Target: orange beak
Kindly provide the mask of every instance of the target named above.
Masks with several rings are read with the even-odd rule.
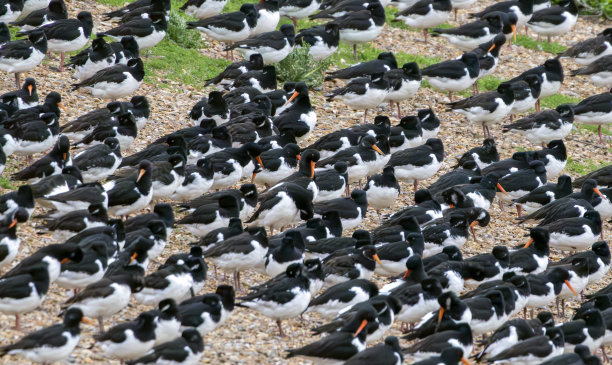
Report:
[[[311,179],[314,179],[315,169],[315,162],[313,161],[312,160],[310,164],[311,172]]]
[[[603,199],[607,199],[606,198],[601,192],[598,188],[594,188],[593,191],[597,194]]]
[[[292,95],[287,101],[284,105],[284,106],[289,104],[294,99],[299,95],[299,92],[297,91],[295,91]]]
[[[56,104],[58,105],[58,107],[65,111],[68,110],[60,103]]]
[[[60,263],[63,264],[67,263],[71,260],[69,258],[65,258],[61,260]]]
[[[17,222],[17,219],[13,219],[13,220],[9,226],[8,228],[12,228],[16,226]]]
[[[488,50],[487,52],[489,52],[495,48],[495,44],[492,44],[492,45]]]
[[[33,90],[33,85],[28,85],[27,89],[28,89],[29,94],[31,97]]]
[[[511,27],[513,35],[513,39],[516,43],[516,37],[517,39],[516,32],[516,25],[511,25]]]
[[[145,173],[146,172],[145,169],[141,169],[139,172],[138,178],[137,178],[136,182],[140,182],[139,181]]]
[[[443,317],[443,315],[445,310],[442,306],[439,311],[438,320],[438,324],[440,323]]]
[[[299,162],[301,160],[301,156],[300,155],[296,155],[296,158]]]
[[[451,205],[450,203],[449,208],[454,208],[455,207],[452,203]]]
[[[380,149],[378,146],[374,145],[372,147],[373,151],[374,149],[379,155],[383,155],[384,154]]]
[[[84,317],[82,317],[81,322],[89,325],[97,325],[94,322]]]
[[[257,174],[256,172],[253,172],[252,176],[251,183],[254,183],[254,180]]]
[[[256,160],[263,169],[264,167],[264,166],[260,156],[256,156],[255,158]]]
[[[531,237],[526,244],[525,244],[523,248],[527,248],[533,243],[533,239]]]
[[[382,263],[377,254],[375,254],[371,257],[379,264],[382,265]]]
[[[462,357],[460,361],[465,365],[471,365],[471,363],[463,357]]]
[[[476,221],[474,221],[471,223],[470,224],[470,228],[472,228],[478,224],[478,221],[474,220]]]
[[[409,268],[408,270],[407,268],[403,276],[403,278],[407,278],[409,276],[410,272]]]
[[[364,319],[356,331],[353,336],[354,337],[358,336],[361,331],[367,326],[368,322],[368,321]]]
[[[575,296],[576,295],[577,295],[576,291],[574,290],[569,281],[570,280],[565,280],[565,283]]]
[[[138,254],[136,252],[131,256],[130,260],[130,264],[131,263],[137,258]]]
[[[508,194],[502,186],[498,183],[497,184],[497,188],[503,193],[507,195]]]
[[[67,153],[63,153],[62,155],[62,159],[65,160],[66,160],[67,156]]]

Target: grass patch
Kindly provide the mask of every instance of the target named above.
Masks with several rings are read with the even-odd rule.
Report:
[[[580,124],[578,127],[579,130],[587,131],[596,134],[598,133],[598,126],[596,125],[584,124]],[[602,126],[601,131],[602,135],[612,136],[612,131],[606,127]]]
[[[578,103],[581,99],[568,96],[561,94],[557,94],[541,99],[540,105],[542,109],[548,109],[548,108],[552,109],[562,104],[573,104]]]
[[[8,178],[2,177],[0,177],[0,188],[9,189],[14,190],[15,188],[11,183],[11,182]]]
[[[610,164],[609,162],[601,161],[595,161],[588,159],[584,162],[580,162],[575,160],[570,157],[568,157],[566,168],[570,172],[581,175],[584,175],[593,171],[601,168]]]
[[[182,14],[179,14],[178,10],[173,9],[170,14],[166,38],[168,38],[182,47],[192,49],[204,48],[205,42],[203,41],[199,31],[190,29],[187,29],[186,15]]]
[[[184,48],[170,40],[165,39],[151,50],[151,56],[144,60],[145,68],[148,72],[144,82],[162,86],[166,82],[158,77],[167,78],[184,84],[195,85],[202,85],[208,79],[212,78],[224,69],[231,61],[224,59],[214,59],[199,54],[198,50]]]
[[[549,53],[556,54],[565,51],[567,47],[555,42],[548,43],[546,40],[542,41],[537,41],[525,35],[517,35],[517,40],[515,44],[522,47],[541,51]]]
[[[324,73],[331,63],[330,59],[319,61],[314,60],[309,53],[309,46],[304,46],[306,47],[295,48],[290,55],[276,65],[276,70],[278,79],[283,82],[292,81],[303,81],[310,87],[318,87],[324,82]]]
[[[98,3],[115,7],[122,7],[129,3],[130,3],[136,0],[97,0]]]

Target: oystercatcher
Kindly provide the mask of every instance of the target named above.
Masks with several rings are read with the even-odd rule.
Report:
[[[166,35],[168,24],[166,19],[166,15],[162,12],[152,12],[146,17],[140,17],[132,19],[126,22],[122,22],[119,26],[97,34],[98,37],[106,36],[112,38],[117,41],[120,41],[123,37],[130,36],[134,38],[138,45],[139,49],[148,49],[153,47],[163,40]]]
[[[607,28],[595,37],[577,43],[566,50],[557,54],[558,58],[572,58],[577,63],[583,65],[587,65],[600,58],[608,55],[612,55],[612,28]]]
[[[518,273],[529,274],[538,274],[544,271],[548,265],[549,257],[549,240],[550,236],[547,230],[543,228],[538,227],[530,229],[530,239],[526,245],[522,248],[514,251],[510,253],[510,265],[508,270]]]
[[[21,271],[7,277],[6,273],[0,283],[1,292],[0,297],[0,311],[9,314],[14,314],[16,319],[15,329],[20,330],[20,314],[26,312],[30,312],[40,305],[46,296],[50,283],[50,279],[48,270],[43,263],[35,263],[31,265],[23,266]]]
[[[603,124],[607,124],[611,115],[612,117],[612,91],[591,96],[584,99],[573,107],[575,121],[579,123],[590,124],[598,124],[599,143],[603,144],[603,140],[601,132],[601,128]]]
[[[339,25],[334,23],[328,23],[324,26],[317,26],[301,30],[296,34],[295,41],[295,47],[301,47],[307,44],[309,45],[309,54],[317,61],[323,60],[334,54],[337,50],[339,46],[340,35],[339,30]]]
[[[43,8],[35,10],[24,16],[22,15],[19,20],[10,23],[12,25],[17,26],[24,30],[29,30],[53,21],[63,19],[67,19],[67,11],[66,6],[63,0],[54,0],[48,1],[48,7],[45,0],[43,0],[44,4]]]
[[[480,19],[472,22],[464,24],[456,28],[451,28],[445,29],[436,28],[431,31],[434,36],[440,36],[448,39],[450,43],[462,51],[467,52],[477,47],[482,44],[492,41],[496,35],[502,31],[503,22],[500,14],[492,13],[494,14],[487,14]],[[484,51],[489,51],[490,47]],[[505,35],[503,39],[505,43]]]
[[[430,138],[424,145],[417,147],[399,151],[393,154],[390,159],[387,166],[394,167],[396,177],[400,180],[405,180],[409,182],[413,182],[415,191],[418,189],[418,180],[424,180],[429,178],[435,174],[441,166],[443,160],[444,148],[442,141],[436,138]]]
[[[501,187],[501,191],[497,193],[498,199],[509,203],[546,184],[546,170],[543,162],[538,160],[529,162],[529,168],[517,171],[505,176],[498,180],[498,183]],[[503,209],[503,203],[501,203],[499,208]]]
[[[520,342],[504,350],[495,356],[488,358],[488,362],[529,362],[534,361],[541,362],[559,355],[563,353],[565,339],[563,333],[560,329],[554,327],[547,330],[545,335],[535,336]]]
[[[141,58],[137,58],[128,61],[126,65],[118,64],[99,71],[89,78],[72,85],[72,90],[76,90],[83,87],[90,91],[94,97],[106,98],[114,100],[131,94],[139,87],[143,80],[145,74],[143,64]]]
[[[117,357],[123,361],[133,359],[142,356],[152,349],[155,343],[155,316],[147,311],[139,315],[136,320],[119,324],[102,333],[95,335],[94,339],[104,354],[108,356]]]
[[[0,95],[0,99],[3,103],[7,104],[13,101],[17,102],[19,110],[26,109],[37,106],[39,102],[37,91],[37,87],[36,82],[34,78],[26,78],[21,88],[16,90],[5,93]]]
[[[243,4],[239,11],[216,15],[208,18],[193,22],[187,22],[187,29],[197,29],[205,33],[210,37],[218,41],[232,44],[233,42],[242,41],[250,36],[252,29],[254,29],[257,23],[257,10],[253,4]],[[233,59],[233,52],[230,57]]]
[[[553,140],[559,140],[564,138],[571,132],[575,115],[573,107],[567,104],[562,104],[553,109],[530,115],[520,119],[508,125],[503,126],[502,132],[515,131],[524,136],[532,143],[545,145]]]
[[[75,69],[74,77],[83,80],[92,76],[97,72],[115,64],[116,57],[113,48],[102,38],[97,38],[92,42],[92,46],[78,53],[77,55],[70,57],[70,61],[67,66]]]
[[[459,158],[457,163],[454,168],[465,165],[464,163],[471,160],[474,161],[481,170],[484,169],[493,163],[499,161],[500,159],[496,146],[494,139],[488,138],[483,141],[482,146],[472,148],[466,152]]]
[[[334,19],[329,23],[338,24],[339,30],[340,40],[353,45],[353,51],[354,59],[357,60],[357,44],[373,41],[380,34],[385,23],[385,11],[383,6],[378,0],[367,4],[366,9],[348,13],[341,17]]]
[[[280,114],[277,110],[277,114],[273,121],[275,127],[280,130],[284,130],[289,129],[293,131],[293,134],[297,142],[304,140],[315,128],[317,120],[317,115],[311,103],[308,91],[308,86],[303,82],[299,82],[295,84],[294,90],[285,104],[285,108]]]
[[[360,352],[349,358],[344,364],[349,365],[360,365],[369,364],[374,362],[381,365],[391,365],[403,362],[404,356],[398,340],[395,336],[389,336],[384,339],[384,344],[380,344]]]
[[[147,354],[139,358],[125,362],[129,365],[146,364],[154,364],[166,362],[173,362],[182,364],[197,363],[203,354],[204,346],[202,337],[197,330],[188,328],[184,330],[179,338],[175,339],[159,344],[151,349]],[[218,2],[217,0],[211,2]]]
[[[364,109],[364,123],[366,122],[368,109],[375,108],[383,102],[388,93],[388,88],[389,84],[388,80],[384,78],[382,73],[377,73],[369,77],[361,77],[353,79],[345,86],[334,90],[329,94],[325,95],[328,101],[336,99],[340,100],[352,109]]]
[[[139,164],[138,174],[135,176],[129,176],[125,178],[109,182],[104,185],[104,189],[107,191],[108,199],[109,213],[113,215],[124,216],[139,210],[148,205],[152,197],[152,177],[151,164],[147,159]]]
[[[540,112],[540,99],[556,94],[560,88],[564,79],[564,75],[562,65],[558,59],[547,59],[544,64],[525,71],[520,75],[508,81],[510,83],[520,79],[524,80],[526,76],[533,74],[539,75],[542,81],[540,97],[536,103],[536,111]]]
[[[298,29],[297,20],[302,19],[307,17],[315,12],[319,9],[319,1],[315,0],[285,0],[279,2],[279,11],[281,16],[285,16],[292,20],[295,29]]]
[[[325,318],[330,319],[334,318],[342,309],[350,307],[356,304],[367,300],[378,295],[378,287],[373,283],[364,279],[355,279],[332,286],[316,297],[311,300],[308,306],[307,312],[317,312]]]
[[[562,36],[569,32],[575,25],[578,17],[578,9],[574,0],[566,0],[557,5],[542,9],[534,12],[526,25],[539,35],[546,35],[549,43],[551,42],[551,36]]]
[[[524,26],[531,17],[533,13],[533,8],[534,0],[511,0],[497,3],[490,5],[483,10],[477,13],[470,14],[470,17],[482,17],[489,13],[494,12],[513,13],[517,17],[517,21],[516,26],[520,27]]]
[[[328,200],[316,203],[312,206],[316,217],[331,211],[337,211],[342,223],[342,228],[345,230],[349,230],[359,226],[367,214],[368,201],[366,191],[356,189],[351,192],[350,197],[340,198]]]
[[[448,326],[425,338],[411,345],[411,346],[402,350],[417,360],[423,360],[432,356],[440,355],[446,349],[459,348],[465,353],[471,353],[473,347],[472,334],[472,330],[469,324],[464,323]]]
[[[447,21],[452,9],[452,5],[450,0],[419,0],[413,5],[397,14],[394,21],[404,21],[405,24],[411,27],[418,28],[423,28],[424,42],[427,43],[428,29],[439,25]]]
[[[44,32],[36,30],[32,30],[28,35],[28,40],[18,40],[5,43],[0,46],[0,70],[10,73],[14,73],[16,86],[18,89],[20,86],[20,73],[30,71],[41,63],[47,51],[47,38]]]
[[[357,64],[346,68],[331,72],[326,72],[325,81],[328,81],[337,79],[345,81],[349,81],[356,78],[370,76],[380,73],[385,73],[398,67],[396,59],[392,52],[382,52],[378,54],[377,59]]]
[[[180,10],[185,12],[186,14],[194,17],[198,19],[205,19],[210,17],[215,16],[221,13],[227,3],[227,0],[188,0],[181,6]]]
[[[271,64],[280,62],[288,56],[293,50],[295,42],[295,31],[293,25],[285,24],[280,27],[279,31],[274,30],[269,32],[262,33],[234,43],[229,46],[226,50],[232,50],[236,49],[242,54],[244,58],[248,58],[253,54],[259,54],[263,57],[264,64]]]
[[[384,100],[389,102],[391,105],[394,101],[397,105],[398,111],[398,118],[401,118],[400,102],[409,98],[415,96],[421,84],[421,75],[418,66],[414,61],[403,65],[401,69],[392,70],[386,71],[385,76],[389,82],[390,90]]]
[[[47,176],[60,174],[64,167],[72,165],[72,160],[69,153],[70,143],[66,136],[61,136],[53,148],[48,154],[22,170],[11,175],[11,178],[15,180],[27,181],[29,183],[34,183]]]
[[[469,52],[463,54],[460,59],[443,61],[439,63],[421,69],[421,75],[436,89],[442,91],[448,91],[450,101],[453,102],[453,92],[458,92],[466,89],[473,84],[478,78],[480,70],[477,54]]]
[[[556,200],[564,197],[572,193],[572,182],[570,177],[566,175],[560,175],[556,183],[548,183],[531,191],[518,199],[513,199],[517,206],[518,217],[523,209],[529,214],[546,205]]]

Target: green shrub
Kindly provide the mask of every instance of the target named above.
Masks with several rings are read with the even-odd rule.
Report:
[[[309,46],[308,45],[297,48],[299,47],[294,48],[293,52],[287,56],[284,60],[275,65],[278,79],[283,82],[289,81],[293,81],[297,82],[302,81],[306,83],[309,87],[318,87],[323,83],[325,70],[329,67],[332,61],[329,58],[325,60],[319,61],[314,60],[309,53]]]
[[[178,9],[173,9],[170,14],[170,19],[168,23],[167,38],[184,48],[193,49],[204,48],[204,43],[200,34],[199,31],[186,28],[186,21],[183,16],[179,14]]]

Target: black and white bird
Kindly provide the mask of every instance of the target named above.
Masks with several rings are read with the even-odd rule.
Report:
[[[223,71],[213,78],[206,81],[205,86],[208,86],[212,84],[217,85],[231,85],[238,76],[252,70],[260,70],[264,67],[262,55],[256,54],[252,54],[249,59],[235,62],[227,66]],[[190,114],[190,118],[195,122],[194,118]],[[202,120],[198,117],[198,123]]]
[[[262,196],[259,207],[254,213],[252,217],[246,222],[251,227],[259,226],[268,227],[272,232],[276,229],[295,223],[301,220],[307,220],[313,217],[312,193],[308,190],[302,187],[292,183],[288,183],[273,189],[268,193]]]
[[[17,33],[18,36],[25,35],[29,35],[33,32],[41,31],[46,34],[47,42],[47,47],[49,52],[61,52],[60,68],[60,72],[64,72],[64,63],[65,53],[79,50],[86,45],[93,30],[93,23],[92,14],[84,10],[78,14],[76,19],[60,19],[31,30]]]
[[[489,138],[484,140],[482,146],[472,148],[466,152],[458,159],[458,163],[453,167],[456,168],[464,165],[464,163],[471,160],[474,161],[481,170],[485,168],[495,162],[499,162],[500,157],[496,147],[495,141]]]
[[[610,92],[606,92],[585,98],[573,107],[575,121],[579,123],[599,125],[598,126],[599,143],[603,144],[603,140],[601,132],[601,128],[603,124],[608,124],[609,118],[612,114],[612,91]]]
[[[307,312],[316,312],[325,318],[330,319],[334,318],[342,309],[350,307],[356,304],[367,300],[378,295],[378,287],[373,283],[364,279],[355,279],[332,286],[316,297],[311,300],[308,307]]]
[[[394,167],[395,176],[400,180],[412,182],[416,191],[418,188],[418,181],[427,179],[434,175],[439,169],[443,161],[444,151],[444,147],[442,141],[436,138],[430,138],[424,145],[399,151],[392,155],[387,165]]]
[[[136,41],[140,50],[152,48],[164,39],[168,26],[165,14],[160,12],[153,12],[146,18],[136,18],[127,22],[123,23],[117,27],[97,34],[99,37],[108,36],[119,42],[124,36],[132,36]]]
[[[12,101],[16,101],[18,110],[26,109],[37,106],[39,103],[39,96],[38,98],[36,80],[30,77],[25,79],[23,84],[21,88],[16,90],[5,93],[0,95],[0,99],[4,104],[8,104],[12,102]]]
[[[1,22],[8,23],[14,21],[20,17],[23,12],[24,6],[24,0],[14,0],[10,1],[6,0],[8,1],[3,1],[0,7],[1,11],[0,20]]]
[[[608,55],[612,55],[612,28],[607,28],[596,36],[577,43],[566,50],[558,54],[558,58],[571,58],[577,63],[583,65],[587,65],[600,58]]]
[[[311,298],[311,293],[309,289],[309,281],[303,272],[304,268],[303,264],[296,263],[288,266],[286,272],[286,277],[270,286],[255,291],[241,298],[240,306],[253,309],[268,317],[275,319],[278,327],[280,336],[285,336],[281,326],[281,320],[295,317],[301,314],[307,308]]]
[[[530,239],[524,247],[511,252],[510,255],[510,263],[508,271],[525,274],[537,274],[541,273],[546,269],[548,265],[550,249],[549,246],[549,239],[550,235],[546,229],[538,227],[530,229]]]
[[[423,30],[425,44],[428,40],[428,29],[435,27],[447,21],[452,9],[452,5],[450,0],[421,0],[416,2],[410,7],[397,14],[394,21],[402,21],[407,25],[411,27],[424,29]]]
[[[46,155],[29,166],[22,170],[11,175],[11,178],[15,180],[25,181],[29,183],[35,183],[44,177],[53,175],[60,174],[63,168],[72,165],[72,160],[70,156],[70,142],[66,136],[61,136],[58,140],[53,149]]]
[[[421,84],[422,78],[417,64],[413,62],[406,63],[399,69],[386,71],[385,76],[389,83],[390,90],[383,101],[394,102],[397,104],[398,112],[398,118],[402,118],[400,107],[400,102],[407,99],[415,96]]]
[[[191,29],[197,29],[203,32],[208,36],[218,41],[230,44],[243,40],[249,37],[252,29],[256,27],[258,14],[254,4],[243,4],[238,11],[221,14],[197,21],[187,23],[187,27]]]
[[[126,362],[127,365],[152,364],[172,363],[183,364],[194,364],[198,363],[204,351],[204,346],[202,337],[198,331],[194,329],[188,328],[184,330],[179,338],[160,344],[151,349],[147,354],[139,358]],[[215,0],[210,0],[207,2],[222,2]]]
[[[182,225],[193,234],[199,237],[203,237],[212,230],[227,226],[231,218],[237,218],[239,215],[239,209],[238,202],[234,196],[229,195],[222,196],[216,201],[200,206],[187,216],[176,222],[177,225]]]
[[[15,73],[16,88],[20,88],[20,73],[27,72],[33,69],[41,63],[47,51],[47,38],[44,32],[40,31],[32,31],[28,36],[27,40],[22,39],[9,42],[0,45],[0,70],[9,73]]]
[[[227,123],[229,120],[229,111],[228,106],[221,92],[217,91],[213,91],[209,93],[208,98],[204,97],[194,105],[189,114],[190,119],[197,127],[205,118],[213,119],[218,126]],[[257,62],[258,56],[251,56],[249,61],[243,61],[250,65],[250,63]],[[226,71],[229,75],[231,71],[226,70],[217,77],[221,77],[220,81],[214,83],[224,82],[226,76],[222,76]],[[243,72],[238,71],[242,73],[248,72],[250,66],[240,66],[239,69],[243,68],[248,71]],[[234,80],[236,77],[231,76]]]
[[[498,200],[512,203],[514,199],[517,199],[538,188],[546,184],[546,169],[544,163],[539,160],[531,161],[528,168],[519,170],[503,177],[497,181],[501,187],[501,191],[497,193]]]
[[[127,64],[118,64],[104,69],[97,72],[92,76],[75,84],[72,85],[72,90],[76,90],[80,88],[85,88],[92,93],[94,97],[111,99],[115,100],[133,93],[142,83],[145,73],[142,61],[139,57],[128,61]]]
[[[122,361],[134,359],[144,355],[152,349],[155,343],[155,315],[145,312],[140,314],[136,320],[119,324],[100,334],[94,335],[94,339],[102,351],[106,356],[119,358]]]
[[[502,132],[515,131],[522,135],[532,143],[545,145],[553,140],[559,140],[565,138],[572,130],[574,118],[574,111],[573,107],[567,104],[562,104],[553,109],[530,115],[520,119],[510,124],[503,126]]]
[[[578,16],[578,8],[574,0],[565,0],[557,5],[542,9],[534,12],[529,20],[526,24],[528,28],[529,28],[540,36],[541,35],[546,35],[550,44],[551,36],[562,36],[569,32],[575,26]]]
[[[510,113],[515,103],[515,92],[509,83],[503,83],[498,86],[497,90],[479,94],[449,104],[451,110],[465,115],[471,123],[481,123],[485,138],[493,138],[488,126],[494,123],[498,122]]]
[[[608,88],[612,87],[612,76],[610,76],[610,70],[612,70],[612,56],[606,56],[601,58],[600,58],[588,65],[579,69],[574,70],[570,71],[572,76],[584,75],[589,76],[594,85],[598,87],[603,87]]]
[[[320,2],[316,0],[308,0],[304,1],[298,0],[290,0],[286,1],[279,2],[279,11],[281,16],[285,16],[292,20],[294,26],[297,30],[297,20],[300,19],[306,18],[315,12],[319,9]]]
[[[107,182],[104,186],[108,196],[108,211],[110,215],[126,216],[147,206],[150,202],[152,198],[152,167],[150,161],[146,160],[141,162],[136,176],[130,176],[117,180]]]
[[[570,177],[566,175],[560,175],[556,183],[548,183],[513,201],[517,204],[517,211],[520,218],[522,208],[529,214],[533,212],[545,205],[572,193],[572,182]]]
[[[488,362],[533,362],[541,362],[559,355],[563,353],[565,339],[563,333],[560,329],[554,327],[547,330],[545,335],[538,335],[517,343],[514,345],[502,351],[495,356],[488,358]]]
[[[70,63],[66,66],[74,68],[75,71],[74,76],[80,80],[86,79],[92,76],[97,72],[106,68],[114,65],[116,60],[115,53],[111,45],[106,42],[104,38],[97,38],[92,41],[92,46],[78,53],[77,55],[70,57]]]
[[[500,14],[493,13],[485,15],[481,19],[468,23],[462,25],[456,28],[442,29],[436,28],[432,30],[434,36],[440,36],[448,39],[449,43],[453,45],[462,51],[467,52],[476,48],[481,44],[491,41],[496,35],[502,31],[503,23],[502,18]],[[505,43],[505,35],[503,39]]]
[[[542,81],[540,94],[540,98],[536,103],[536,111],[540,112],[540,99],[556,94],[560,88],[564,79],[564,75],[562,65],[558,59],[549,59],[544,62],[544,64],[530,69],[524,72],[518,76],[506,82],[511,83],[520,79],[524,80],[529,75],[534,74],[539,75]]]
[[[342,228],[349,230],[359,226],[367,214],[368,200],[366,191],[356,189],[351,192],[350,197],[333,199],[320,202],[314,204],[314,208],[315,216],[320,216],[330,211],[337,211],[342,223]]]
[[[355,65],[332,72],[326,72],[325,81],[328,81],[337,79],[345,81],[349,81],[356,78],[370,76],[380,73],[385,73],[398,67],[396,59],[392,52],[380,52],[375,60],[355,64]]]
[[[73,165],[81,171],[84,183],[100,181],[113,174],[120,165],[122,161],[122,157],[121,153],[119,140],[114,137],[109,137],[104,139],[103,143],[95,145],[75,155],[73,161]]]
[[[181,6],[180,10],[185,12],[186,14],[194,17],[198,19],[205,19],[220,14],[227,3],[227,0],[187,0],[185,4]]]
[[[381,209],[385,209],[391,207],[400,194],[400,186],[395,176],[393,166],[388,166],[383,169],[383,173],[374,175],[368,178],[368,180],[364,188],[367,194],[367,201],[369,206],[376,209],[378,213]]]
[[[480,12],[470,14],[470,17],[476,17],[480,18],[492,12],[512,13],[517,17],[516,27],[523,27],[532,16],[534,9],[534,1],[528,0],[510,0],[496,3],[488,6]]]
[[[39,9],[32,12],[25,16],[21,16],[19,20],[10,23],[21,28],[21,30],[30,30],[32,29],[53,21],[63,19],[67,19],[67,11],[66,6],[63,0],[51,0],[45,8]]]
[[[329,23],[338,24],[340,40],[353,45],[353,51],[354,59],[357,60],[357,44],[373,41],[380,34],[385,23],[385,11],[383,6],[378,0],[367,4],[366,9],[348,13],[341,17],[337,18]]]
[[[80,339],[80,323],[91,323],[83,315],[81,309],[73,308],[65,312],[62,324],[57,324],[37,330],[26,335],[13,344],[2,346],[0,349],[0,356],[8,355],[21,355],[31,361],[39,363],[51,363],[67,359],[78,344]]]
[[[295,32],[293,26],[288,24],[283,24],[278,31],[275,30],[270,32],[262,33],[234,43],[229,46],[228,49],[236,49],[242,54],[245,59],[250,57],[253,54],[261,54],[264,64],[271,64],[279,62],[285,58],[292,52],[295,42]]]
[[[460,59],[443,61],[439,63],[421,69],[421,75],[436,89],[442,91],[448,91],[450,101],[453,102],[453,92],[457,92],[462,91],[473,85],[478,78],[480,70],[477,54],[469,52],[463,54]]]
[[[301,30],[295,35],[295,47],[299,48],[307,44],[309,47],[309,53],[313,58],[315,60],[324,60],[336,52],[339,46],[340,35],[338,24],[333,23],[329,23],[324,26],[317,26]]]

